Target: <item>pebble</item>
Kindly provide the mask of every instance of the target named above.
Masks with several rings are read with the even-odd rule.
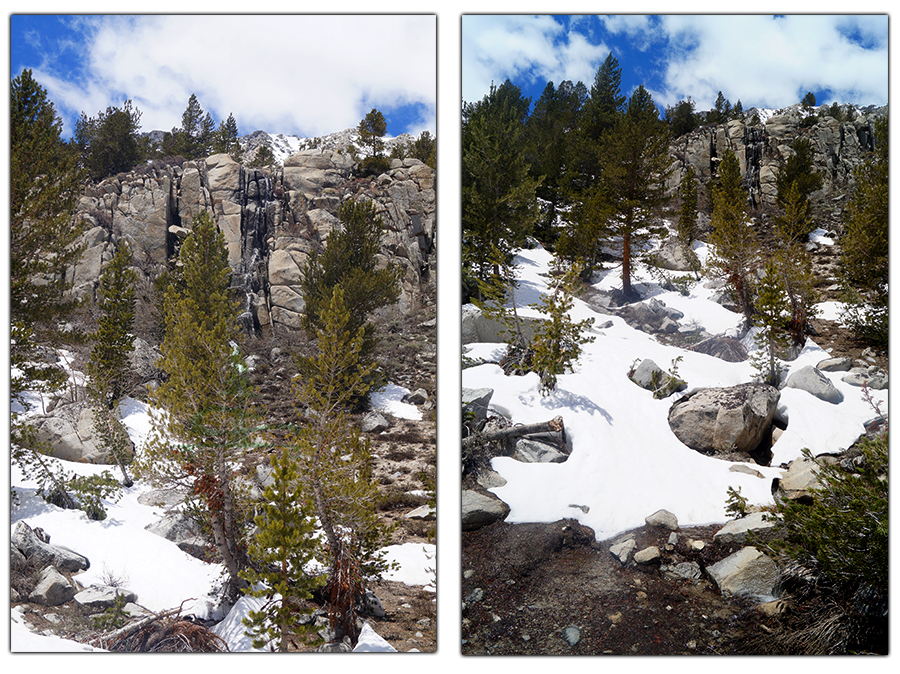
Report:
[[[576,645],[580,640],[580,631],[578,627],[572,626],[568,626],[562,630],[562,635],[565,641],[571,646]]]

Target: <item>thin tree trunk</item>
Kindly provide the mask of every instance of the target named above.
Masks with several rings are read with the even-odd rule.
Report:
[[[464,450],[480,442],[489,442],[499,440],[510,439],[525,436],[551,432],[560,433],[564,437],[565,432],[563,418],[558,416],[548,421],[531,424],[516,426],[489,433],[480,433],[463,439],[462,444]]]

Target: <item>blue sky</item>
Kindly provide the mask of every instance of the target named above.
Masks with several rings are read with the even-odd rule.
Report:
[[[662,108],[690,96],[700,111],[713,107],[719,90],[733,104],[740,100],[743,107],[778,108],[799,102],[808,91],[815,93],[818,105],[831,102],[884,105],[888,103],[888,20],[885,14],[868,16],[814,15],[683,15],[661,16],[637,15],[603,16],[498,15],[465,15],[462,20],[462,98],[468,102],[480,100],[488,91],[492,81],[498,85],[508,78],[535,103],[547,82],[582,81],[589,89],[597,69],[611,52],[622,68],[621,92],[627,96],[642,83]]]
[[[142,111],[141,126],[144,131],[177,127],[192,92],[217,122],[234,113],[241,135],[258,130],[312,137],[355,127],[373,107],[385,114],[388,134],[436,132],[436,16],[375,16],[254,16],[250,15],[218,16],[201,15],[103,16],[13,15],[10,22],[10,78],[27,68],[46,89],[64,122],[67,135],[82,111],[91,116],[111,105],[120,106],[128,98]]]

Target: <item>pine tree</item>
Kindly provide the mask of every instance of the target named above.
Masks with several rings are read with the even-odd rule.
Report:
[[[777,388],[780,383],[782,369],[778,359],[779,352],[787,345],[784,333],[784,315],[787,302],[776,263],[770,259],[765,264],[765,273],[758,286],[758,291],[755,302],[755,312],[759,329],[755,337],[755,341],[762,351],[762,356],[753,362],[759,373],[759,380]]]
[[[101,275],[97,292],[98,298],[97,305],[102,314],[98,322],[98,327],[93,336],[94,344],[87,368],[90,394],[94,404],[94,429],[104,445],[114,456],[123,474],[125,487],[131,486],[132,482],[124,465],[128,461],[131,444],[127,434],[118,417],[119,400],[126,394],[130,372],[129,354],[134,348],[132,330],[135,316],[136,298],[135,286],[137,278],[135,271],[129,267],[132,259],[128,244],[123,242],[118,247],[116,253]]]
[[[693,250],[692,244],[697,235],[698,203],[698,184],[693,167],[689,165],[679,185],[679,197],[681,202],[678,213],[677,228],[677,236],[682,249],[689,260],[692,269],[699,281],[700,262]]]
[[[253,158],[248,165],[251,168],[260,168],[273,165],[276,160],[271,148],[265,144],[260,146],[259,146]]]
[[[326,589],[332,628],[355,639],[358,635],[355,611],[364,592],[364,581],[385,572],[388,567],[378,550],[388,543],[391,529],[379,523],[374,508],[377,486],[372,478],[368,443],[361,440],[358,429],[351,424],[346,411],[354,401],[367,393],[374,364],[362,362],[365,336],[364,328],[352,332],[353,316],[345,304],[342,286],[336,285],[322,314],[322,326],[317,335],[317,350],[315,356],[298,358],[300,376],[295,380],[298,403],[307,410],[306,423],[296,431],[294,446],[299,462],[302,483],[310,496],[319,525],[324,533],[330,568]]]
[[[219,126],[214,135],[212,146],[213,153],[224,153],[228,154],[237,160],[241,153],[239,142],[238,128],[235,120],[233,114],[229,113],[228,118],[222,121]]]
[[[76,122],[73,139],[81,154],[81,162],[92,179],[98,180],[117,173],[129,170],[139,163],[143,156],[143,147],[139,139],[139,135],[141,111],[133,107],[131,100],[126,100],[121,108],[110,106],[104,111],[98,112],[97,117],[88,118],[84,112]]]
[[[567,204],[562,188],[564,172],[571,155],[571,134],[575,131],[583,104],[587,97],[587,91],[582,83],[573,84],[569,81],[563,81],[557,88],[549,81],[526,123],[527,138],[526,159],[530,167],[530,177],[541,181],[535,193],[546,205],[536,226],[533,234],[547,246],[553,246],[557,235],[556,225],[557,215]]]
[[[11,81],[10,112],[10,237],[9,246],[10,276],[10,437],[12,458],[24,474],[37,482],[39,493],[61,507],[89,509],[96,518],[103,514],[101,499],[113,494],[119,485],[109,474],[82,479],[61,469],[58,463],[46,456],[50,449],[39,442],[34,427],[23,421],[22,412],[28,405],[26,391],[58,391],[68,381],[64,370],[42,361],[39,352],[42,347],[56,347],[80,338],[80,334],[65,325],[80,303],[65,292],[70,289],[66,272],[77,263],[84,248],[79,243],[83,227],[72,218],[84,173],[78,167],[78,152],[62,139],[62,123],[44,88],[33,78],[30,70],[26,69]]]
[[[243,621],[254,648],[268,647],[284,652],[297,647],[300,640],[306,641],[315,629],[315,622],[298,620],[312,612],[314,606],[306,602],[312,598],[312,592],[321,585],[320,579],[310,574],[306,568],[314,558],[319,545],[314,536],[315,524],[307,495],[302,488],[297,462],[285,446],[280,456],[272,455],[270,483],[266,488],[257,507],[262,512],[254,518],[258,530],[248,546],[248,555],[254,564],[240,574],[250,584],[243,592],[254,597],[265,597],[268,601],[258,610],[251,611]]]
[[[580,357],[583,345],[593,342],[595,338],[584,334],[594,322],[591,318],[576,322],[568,315],[574,304],[573,289],[580,276],[578,266],[573,266],[557,278],[551,293],[544,296],[536,308],[548,318],[541,326],[531,345],[533,349],[532,366],[541,378],[541,387],[542,395],[547,395],[557,387],[557,375],[567,372]]]
[[[338,209],[338,218],[343,227],[332,231],[323,251],[313,250],[301,275],[300,286],[305,305],[301,324],[310,338],[321,332],[324,324],[324,315],[330,304],[333,290],[338,285],[342,290],[345,305],[350,314],[350,329],[354,334],[362,328],[364,337],[360,361],[368,365],[373,361],[376,344],[374,325],[368,322],[369,315],[378,309],[395,303],[399,299],[401,270],[393,265],[378,268],[378,255],[384,225],[372,202],[347,200]],[[369,383],[374,386],[378,381],[375,376]]]
[[[673,107],[667,107],[665,117],[670,129],[670,134],[673,140],[692,131],[697,128],[699,124],[695,112],[695,102],[690,98],[680,101]]]
[[[623,291],[628,298],[636,296],[631,284],[634,252],[649,235],[648,227],[659,210],[668,200],[664,183],[669,170],[668,129],[660,117],[650,94],[640,85],[629,100],[625,113],[603,138],[601,154],[603,158],[599,180],[586,194],[579,209],[580,217],[601,222],[606,244],[613,242],[621,253]]]
[[[718,170],[718,185],[713,188],[713,213],[711,219],[713,230],[709,238],[714,250],[710,261],[712,269],[731,285],[745,321],[745,329],[753,325],[754,273],[758,263],[759,247],[758,239],[749,224],[747,198],[742,188],[740,170],[737,158],[731,150],[726,150]]]
[[[780,237],[788,241],[802,244],[808,241],[810,233],[815,229],[815,222],[811,215],[810,203],[801,193],[799,183],[796,181],[791,183],[783,202],[784,213],[775,217],[775,224],[776,230]]]
[[[463,282],[468,295],[478,295],[478,280],[485,280],[504,288],[507,279],[500,277],[501,269],[507,267],[512,258],[512,251],[523,244],[526,236],[530,234],[539,216],[536,195],[539,182],[530,177],[526,156],[526,140],[525,121],[530,101],[522,98],[520,89],[507,80],[499,87],[492,86],[490,92],[482,101],[464,105],[462,128],[462,234]],[[497,252],[505,264],[497,264]]]
[[[844,319],[861,336],[880,346],[888,346],[889,221],[889,133],[888,116],[876,120],[875,129],[876,146],[874,154],[854,170],[853,192],[849,203],[842,248],[842,262],[848,287],[849,303]]]
[[[167,485],[178,484],[189,487],[194,498],[199,499],[212,531],[215,545],[227,572],[232,592],[244,585],[238,574],[245,565],[244,529],[247,522],[239,499],[234,464],[257,440],[261,424],[254,407],[253,392],[233,342],[237,333],[237,306],[229,295],[229,269],[224,239],[209,214],[203,212],[194,219],[192,232],[184,242],[179,256],[180,282],[170,284],[165,294],[164,304],[166,328],[159,365],[168,378],[152,395],[151,401],[164,412],[157,422],[155,437],[137,463],[141,473],[153,483]]]
[[[792,184],[796,186],[796,188],[803,200],[807,200],[817,190],[821,189],[823,182],[822,174],[815,169],[815,162],[814,147],[809,139],[799,137],[791,146],[793,153],[786,161],[784,167],[776,174],[777,202],[780,207],[785,208]]]

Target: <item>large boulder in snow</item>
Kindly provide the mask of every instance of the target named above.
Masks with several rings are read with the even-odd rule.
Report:
[[[739,340],[733,338],[717,335],[706,339],[693,346],[692,350],[699,353],[703,353],[720,359],[729,362],[743,362],[749,358],[749,354],[746,348]]]
[[[807,392],[819,399],[833,404],[837,404],[843,401],[843,395],[820,370],[810,365],[802,368],[789,376],[785,385],[791,388],[796,388]]]
[[[751,453],[757,448],[771,430],[771,426],[780,395],[778,389],[764,384],[748,383],[731,387],[700,389],[687,394],[672,405],[668,416],[669,426],[681,442],[695,450],[725,458],[732,458],[735,453]]]
[[[676,309],[668,307],[660,300],[653,298],[646,302],[639,302],[615,309],[614,313],[622,318],[632,327],[647,333],[668,333],[677,332],[679,328],[678,321],[683,318],[684,314]]]
[[[506,343],[508,339],[509,326],[499,321],[484,316],[481,310],[472,304],[462,306],[462,344],[483,342],[488,343]],[[528,317],[519,316],[519,327],[525,339],[531,341],[541,326],[546,320],[542,318]]]
[[[22,554],[29,561],[39,567],[53,566],[61,571],[75,573],[86,570],[90,567],[90,562],[86,557],[64,547],[51,544],[40,539],[35,531],[25,522],[21,520],[17,522],[10,541]]]
[[[672,271],[690,271],[701,268],[695,252],[689,247],[684,246],[677,236],[670,236],[663,244],[659,250],[653,252],[650,258],[650,262],[656,266]]]
[[[50,566],[44,568],[40,575],[38,583],[27,599],[31,602],[47,606],[58,606],[72,599],[75,594],[75,589],[70,581],[54,567]]]
[[[116,460],[109,450],[95,439],[93,427],[93,409],[87,401],[82,401],[66,404],[59,404],[48,414],[36,416],[30,422],[36,427],[38,441],[50,447],[51,456],[67,461],[97,464],[115,464]],[[128,453],[133,453],[134,448],[129,439]]]

